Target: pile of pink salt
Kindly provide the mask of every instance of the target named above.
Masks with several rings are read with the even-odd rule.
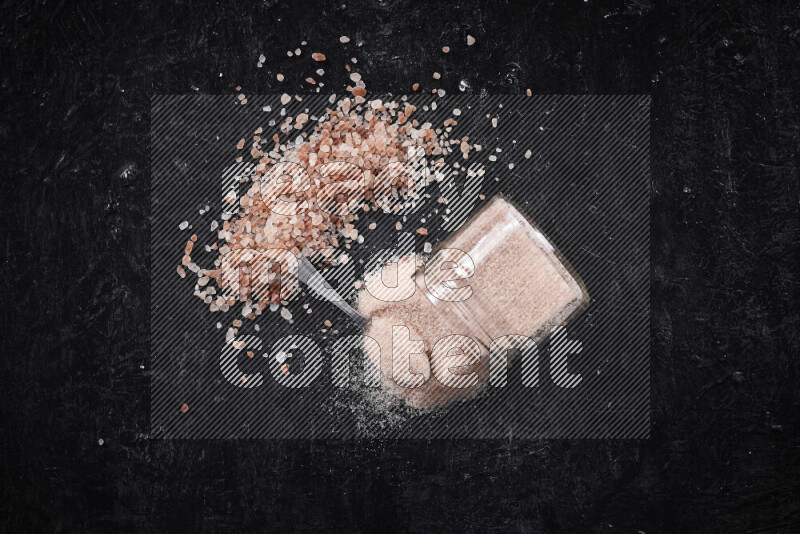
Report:
[[[368,274],[358,298],[358,312],[371,320],[363,333],[377,342],[380,348],[380,355],[367,351],[373,364],[381,368],[381,388],[390,394],[401,398],[412,407],[426,409],[444,406],[452,401],[472,396],[484,386],[488,377],[487,353],[482,351],[474,363],[459,370],[458,374],[476,373],[474,384],[459,388],[448,387],[432,376],[432,349],[438,341],[456,333],[440,311],[432,306],[423,292],[416,288],[411,296],[404,300],[392,302],[387,300],[393,298],[391,290],[375,290],[375,280],[380,277],[392,279],[396,276],[412,276],[418,264],[415,256],[404,256],[385,268]],[[399,332],[394,336],[396,327],[409,329],[406,336]],[[410,285],[398,282],[397,286],[414,287],[413,281]],[[408,344],[393,347],[393,340],[399,345],[407,339]],[[393,283],[389,281],[386,286],[392,287]],[[398,351],[405,356],[399,358]]]
[[[206,303],[211,311],[226,311],[239,302],[244,303],[243,316],[253,319],[269,306],[273,308],[286,300],[280,286],[287,281],[274,273],[268,273],[264,255],[238,254],[243,249],[259,251],[285,249],[294,254],[334,261],[335,249],[364,241],[353,224],[360,213],[378,210],[389,212],[398,211],[406,201],[419,199],[418,184],[437,179],[436,169],[444,165],[444,155],[453,152],[452,145],[461,146],[466,140],[448,140],[449,133],[428,123],[421,124],[410,117],[416,108],[407,102],[368,100],[359,95],[353,100],[344,97],[319,120],[304,113],[286,119],[279,129],[287,136],[316,120],[312,132],[289,143],[276,132],[269,141],[261,137],[261,128],[255,134],[249,151],[256,164],[249,188],[242,197],[229,196],[225,199],[232,204],[238,201],[239,209],[232,219],[224,221],[216,232],[222,243],[210,247],[220,253],[212,268],[202,269],[193,263],[189,245],[181,262],[199,276],[195,294]],[[236,147],[245,149],[244,139]]]

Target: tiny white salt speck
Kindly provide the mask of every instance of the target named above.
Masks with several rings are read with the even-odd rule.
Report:
[[[98,439],[98,445],[102,446],[104,444],[104,440],[102,439]]]
[[[179,229],[182,231],[187,229],[189,225],[188,221],[184,221],[179,224]]]
[[[443,89],[438,89],[437,93],[439,97],[444,97],[446,93],[447,92]]]
[[[259,57],[259,62],[263,64],[266,60],[266,56],[263,54],[262,53]]]
[[[423,250],[425,253],[429,253],[432,251],[432,247],[431,243],[426,242],[423,246]]]
[[[341,43],[345,44],[349,42],[350,42],[350,38],[347,36],[342,35],[339,39]]]

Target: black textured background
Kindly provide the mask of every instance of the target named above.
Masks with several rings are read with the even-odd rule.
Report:
[[[0,156],[3,166],[3,261],[0,529],[9,532],[425,531],[544,532],[791,532],[800,530],[800,432],[798,428],[798,232],[800,225],[797,161],[800,6],[796,1],[657,2],[653,0],[448,3],[348,0],[323,4],[260,2],[151,2],[3,2],[0,6]],[[341,443],[297,441],[148,441],[148,309],[149,101],[153,93],[230,93],[239,84],[250,94],[278,91],[273,72],[288,74],[287,89],[301,90],[302,72],[284,52],[305,40],[328,55],[329,66],[350,57],[337,43],[341,33],[364,43],[356,55],[371,90],[400,92],[417,80],[430,89],[432,70],[441,72],[448,93],[464,78],[478,91],[517,94],[529,86],[536,93],[648,93],[652,95],[652,438],[645,441],[462,441]],[[329,67],[328,86],[341,87],[345,77]],[[260,52],[268,56],[266,69],[254,68]],[[478,40],[469,50],[463,44],[467,32]],[[438,49],[446,43],[454,50],[445,58]]]

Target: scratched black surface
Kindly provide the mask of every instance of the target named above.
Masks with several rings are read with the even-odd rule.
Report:
[[[3,2],[0,11],[0,148],[3,168],[2,249],[2,438],[0,529],[7,532],[451,531],[480,532],[790,532],[800,530],[800,450],[798,377],[798,196],[800,5],[793,1],[657,2],[650,0],[459,3],[342,0],[325,4],[260,2],[176,3]],[[191,93],[231,94],[238,84],[249,94],[302,89],[299,63],[285,55],[302,40],[327,54],[329,67],[356,55],[372,90],[400,92],[418,80],[430,90],[432,71],[440,71],[449,93],[465,78],[474,92],[516,93],[648,93],[652,95],[652,439],[645,441],[433,441],[429,442],[149,441],[148,314],[149,101],[152,94]],[[341,88],[345,72],[328,67],[328,85]],[[273,75],[280,70],[291,81],[279,87]],[[267,69],[255,68],[259,53],[267,55]],[[354,39],[347,48],[337,44],[342,33]],[[478,40],[469,50],[463,44],[468,32]],[[438,49],[446,43],[454,48],[446,58]]]

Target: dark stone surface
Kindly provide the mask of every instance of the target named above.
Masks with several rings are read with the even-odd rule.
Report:
[[[272,2],[168,3],[4,2],[0,8],[0,149],[6,205],[2,211],[2,437],[0,528],[8,532],[194,532],[288,530],[551,532],[796,531],[800,529],[800,449],[798,375],[798,198],[800,6],[796,1],[657,2],[651,0],[454,3],[346,0],[317,7],[299,2],[288,7]],[[439,70],[450,93],[464,77],[475,91],[518,93],[529,87],[536,93],[648,93],[652,95],[652,439],[645,441],[374,442],[148,441],[148,293],[149,98],[164,93],[231,93],[238,84],[249,94],[302,89],[302,72],[284,52],[303,40],[326,53],[332,66],[356,54],[371,90],[401,92],[417,81],[431,88],[430,72]],[[330,86],[342,87],[343,73],[326,75]],[[471,50],[462,45],[467,32],[478,39]],[[255,69],[259,53],[267,55],[267,69]],[[273,76],[281,70],[290,81],[279,87]],[[354,39],[347,49],[337,43],[341,33]],[[455,48],[446,58],[438,51],[446,43]]]

